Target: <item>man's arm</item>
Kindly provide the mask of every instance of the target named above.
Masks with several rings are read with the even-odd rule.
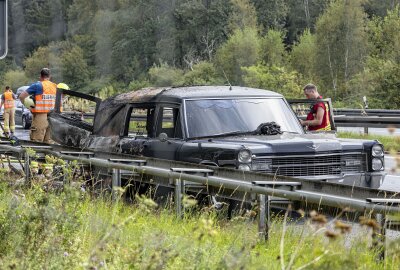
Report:
[[[301,124],[304,126],[318,126],[322,124],[323,119],[325,111],[324,110],[322,107],[318,107],[316,115],[316,118],[312,120],[301,121]]]
[[[20,99],[22,103],[24,102],[25,98],[29,96],[29,93],[27,91],[23,91],[19,96],[19,100]]]

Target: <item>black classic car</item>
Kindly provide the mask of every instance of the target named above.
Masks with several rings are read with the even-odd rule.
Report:
[[[60,144],[85,148],[124,153],[223,167],[228,167],[246,171],[250,170],[265,173],[336,182],[353,185],[372,187],[378,187],[384,178],[384,153],[382,145],[377,141],[367,140],[339,139],[333,134],[309,134],[304,131],[290,105],[281,94],[269,91],[242,87],[218,86],[198,86],[194,87],[164,88],[149,88],[127,93],[102,101],[94,97],[70,91],[58,93],[55,111],[48,116],[53,133],[53,139]],[[85,120],[86,111],[76,115],[60,111],[61,96],[70,93],[93,102],[94,120]]]

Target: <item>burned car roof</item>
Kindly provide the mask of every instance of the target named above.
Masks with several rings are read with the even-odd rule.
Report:
[[[200,98],[214,98],[237,97],[284,97],[276,92],[252,88],[233,86],[234,87],[226,86],[190,86],[192,87],[150,88],[146,88],[118,95],[105,101],[106,103],[110,102],[114,104],[136,103],[145,102],[156,102],[160,100],[174,102],[179,102],[183,99]]]

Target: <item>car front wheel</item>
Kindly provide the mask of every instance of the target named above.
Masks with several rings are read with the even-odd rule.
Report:
[[[30,124],[27,123],[26,118],[25,116],[22,116],[22,127],[25,129],[29,129],[30,128]]]

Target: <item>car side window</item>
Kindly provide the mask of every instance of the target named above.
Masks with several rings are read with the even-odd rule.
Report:
[[[158,116],[158,122],[156,136],[158,137],[161,133],[165,133],[170,138],[182,138],[182,128],[180,118],[180,112],[179,108],[165,107],[161,107]]]
[[[144,137],[153,137],[153,127],[154,123],[153,118],[154,120],[155,107],[150,107],[152,108],[132,108],[131,110],[128,131],[128,136],[131,137],[143,136]]]

